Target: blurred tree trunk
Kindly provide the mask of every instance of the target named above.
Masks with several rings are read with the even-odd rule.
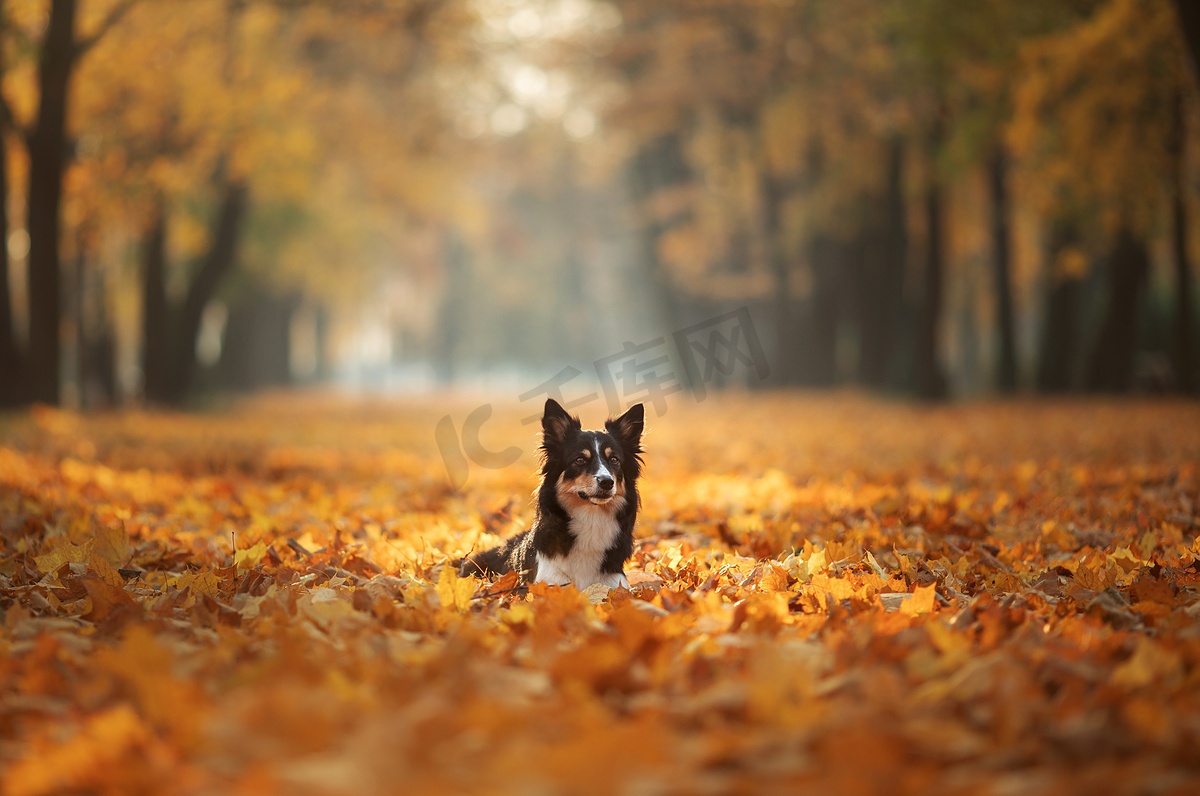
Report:
[[[799,377],[797,357],[785,353],[794,349],[798,331],[795,324],[797,312],[790,288],[790,269],[787,255],[782,244],[782,207],[786,192],[780,181],[764,171],[758,180],[764,216],[763,234],[767,260],[773,283],[773,288],[770,303],[777,352],[773,375],[776,383],[787,385],[796,383]]]
[[[1200,5],[1194,0],[1175,0],[1175,5],[1180,18],[1182,31],[1189,51],[1193,67],[1200,78]]]
[[[1134,235],[1127,225],[1121,225],[1108,266],[1108,294],[1106,308],[1099,335],[1089,357],[1084,387],[1091,391],[1120,392],[1129,390],[1132,386],[1136,345],[1137,317],[1139,305],[1149,271],[1149,258],[1145,242]]]
[[[1176,281],[1174,339],[1172,349],[1174,368],[1180,390],[1191,394],[1197,389],[1195,368],[1192,276],[1188,253],[1187,191],[1185,181],[1187,135],[1183,89],[1175,91],[1172,130],[1169,147],[1173,163],[1170,171],[1172,214],[1171,247]]]
[[[808,249],[811,270],[813,276],[808,339],[790,342],[789,349],[801,347],[807,352],[805,382],[820,387],[832,386],[836,380],[836,355],[839,315],[844,299],[840,287],[847,268],[851,265],[846,260],[847,246],[822,233],[816,233],[809,243]]]
[[[85,321],[85,306],[87,299],[88,253],[89,221],[85,219],[75,226],[71,277],[67,292],[68,317],[74,329],[74,357],[73,378],[75,383],[78,406],[86,408],[86,401],[84,375],[88,339]]]
[[[164,392],[164,400],[170,403],[179,403],[188,395],[197,367],[196,344],[205,308],[214,297],[219,286],[234,265],[248,199],[248,187],[238,179],[225,182],[219,208],[216,216],[210,249],[190,285],[173,331],[169,337],[171,350],[169,357],[169,380]]]
[[[75,228],[74,286],[71,297],[73,319],[76,332],[76,361],[75,376],[78,388],[79,404],[83,408],[114,405],[116,398],[115,361],[112,336],[107,317],[106,288],[103,269],[98,267],[94,255],[95,228],[92,220],[86,219]]]
[[[96,279],[89,296],[94,303],[95,322],[90,332],[84,339],[81,349],[81,370],[80,374],[82,405],[87,406],[111,406],[116,404],[118,399],[116,373],[115,341],[107,311],[106,301],[107,289],[103,270],[96,273]]]
[[[644,146],[630,162],[629,182],[634,203],[640,208],[644,208],[658,191],[680,187],[692,181],[693,174],[684,154],[681,130],[675,130],[661,136]],[[667,328],[677,330],[684,322],[684,300],[672,283],[666,264],[662,262],[659,253],[659,242],[672,228],[688,220],[687,212],[664,218],[649,217],[641,228],[642,257],[649,276],[653,301]]]
[[[240,181],[226,182],[215,219],[210,248],[193,278],[182,306],[173,308],[168,301],[165,290],[166,252],[166,208],[160,203],[147,230],[143,246],[143,327],[145,398],[152,403],[176,404],[184,400],[190,390],[197,365],[196,344],[205,307],[214,297],[217,289],[234,264],[247,202],[247,187]]]
[[[22,357],[16,342],[12,298],[9,287],[9,259],[7,243],[9,233],[8,222],[8,196],[7,149],[2,131],[0,134],[0,406],[17,404],[22,400],[21,388],[24,383]]]
[[[943,188],[935,161],[943,142],[942,121],[938,118],[928,138],[930,170],[925,196],[925,205],[927,242],[921,306],[916,329],[916,387],[918,396],[924,400],[939,401],[947,398],[947,383],[938,357],[940,320],[942,311],[944,260],[944,215]]]
[[[1078,353],[1078,320],[1082,289],[1082,281],[1072,278],[1065,278],[1056,282],[1048,294],[1037,380],[1038,390],[1045,393],[1058,393],[1070,391],[1075,383],[1074,376]]]
[[[1176,279],[1176,317],[1174,349],[1175,366],[1181,390],[1193,394],[1197,388],[1195,366],[1191,272],[1188,257],[1186,191],[1184,180],[1184,149],[1186,138],[1186,122],[1183,105],[1183,93],[1181,88],[1176,97],[1175,120],[1176,140],[1172,142],[1177,160],[1172,176],[1172,225],[1172,248]],[[1195,77],[1200,85],[1200,5],[1194,0],[1175,0]]]
[[[1011,206],[1007,187],[1008,157],[1003,145],[999,145],[993,154],[989,166],[989,180],[991,199],[994,281],[995,286],[997,331],[999,346],[999,355],[996,374],[996,387],[1000,393],[1013,394],[1017,388],[1017,363],[1011,273],[1011,233],[1010,228]]]
[[[908,247],[904,179],[904,142],[898,135],[889,143],[886,189],[882,204],[882,219],[878,230],[868,229],[865,237],[863,254],[864,278],[859,282],[862,294],[860,319],[861,341],[859,365],[859,379],[868,386],[878,389],[888,386],[894,353]]]
[[[470,304],[468,295],[471,283],[467,258],[468,252],[458,232],[451,227],[445,234],[443,245],[443,263],[446,274],[446,286],[437,320],[434,343],[432,349],[435,370],[439,381],[446,385],[452,381],[458,356],[459,344],[464,335],[464,328],[468,319]]]
[[[170,401],[170,375],[171,334],[165,284],[166,254],[166,209],[160,197],[143,240],[143,315],[142,322],[144,397],[149,403],[165,403]]]
[[[295,310],[301,304],[298,297],[277,297],[256,284],[248,295],[244,295],[230,307],[222,353],[217,372],[221,387],[241,391],[249,391],[291,384],[290,323]]]
[[[29,141],[28,231],[30,236],[29,267],[30,343],[28,363],[30,399],[55,404],[59,402],[60,324],[61,318],[59,240],[62,183],[67,159],[66,140],[66,118],[69,84],[76,56],[74,28],[77,7],[76,0],[53,0],[39,62],[39,100],[37,122]]]
[[[257,318],[259,331],[253,341],[261,356],[260,381],[265,387],[282,387],[293,383],[291,367],[292,357],[291,334],[291,322],[302,301],[299,295],[278,296],[267,294],[263,309]]]
[[[323,304],[318,304],[315,309],[315,316],[314,321],[315,325],[316,351],[316,367],[313,377],[316,382],[321,383],[328,382],[332,374],[332,364],[330,360],[330,333],[329,308]]]
[[[22,355],[16,341],[15,322],[9,285],[10,262],[7,244],[9,234],[8,217],[9,204],[7,158],[7,138],[10,128],[17,128],[9,113],[7,103],[0,95],[0,105],[4,112],[4,118],[0,120],[0,406],[19,404],[23,397],[20,393],[24,384]],[[5,74],[7,64],[1,59],[4,53],[0,52],[0,79]],[[0,32],[7,26],[7,20],[0,17]]]
[[[1046,253],[1046,265],[1048,289],[1036,384],[1040,392],[1057,393],[1071,390],[1075,385],[1076,366],[1079,358],[1078,327],[1083,284],[1076,274],[1059,266],[1064,253],[1078,245],[1078,231],[1073,222],[1057,221],[1051,225]]]
[[[59,237],[64,173],[71,156],[66,135],[70,79],[81,56],[127,13],[136,0],[120,0],[109,7],[107,14],[88,38],[79,41],[74,34],[78,0],[51,0],[48,20],[41,43],[38,70],[38,109],[33,131],[26,136],[29,159],[27,230],[30,237],[28,260],[29,310],[29,351],[26,359],[27,393],[21,398],[54,404],[59,402],[60,348],[62,312]],[[8,125],[13,122],[6,103],[3,107]]]

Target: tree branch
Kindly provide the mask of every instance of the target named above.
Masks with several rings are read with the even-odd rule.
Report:
[[[81,57],[89,50],[112,28],[128,13],[139,0],[120,0],[110,11],[90,35],[77,41],[74,47],[73,56],[76,60]]]

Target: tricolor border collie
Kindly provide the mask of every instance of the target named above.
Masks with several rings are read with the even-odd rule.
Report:
[[[639,502],[637,483],[642,463],[641,439],[644,423],[644,406],[636,404],[618,418],[606,421],[604,431],[584,431],[578,418],[568,414],[553,398],[547,400],[542,421],[543,428],[541,482],[537,495],[537,514],[532,528],[507,540],[503,545],[469,556],[462,564],[459,575],[521,573],[527,582],[555,585],[572,584],[581,590],[598,583],[612,588],[629,586],[622,567],[632,554],[633,533]]]

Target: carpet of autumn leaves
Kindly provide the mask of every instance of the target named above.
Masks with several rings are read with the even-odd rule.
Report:
[[[272,396],[206,415],[124,413],[83,417],[42,408],[0,422],[0,794],[101,793],[626,793],[780,792],[783,788],[819,793],[1188,793],[1200,782],[1200,405],[1168,402],[978,404],[927,409],[846,395],[717,395],[649,417],[643,499],[629,591],[590,592],[455,579],[448,562],[530,524],[535,438],[518,411],[497,413],[484,431],[487,448],[519,445],[524,458],[505,470],[474,469],[463,491],[452,491],[432,436],[439,416],[464,417],[472,401]]]

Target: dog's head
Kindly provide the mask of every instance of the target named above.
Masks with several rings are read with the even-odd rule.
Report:
[[[555,482],[560,502],[569,508],[588,504],[615,507],[623,504],[640,474],[642,448],[640,444],[644,425],[644,410],[641,404],[635,405],[618,418],[606,421],[604,431],[584,431],[578,418],[570,415],[553,399],[547,399],[543,420],[543,477]]]

